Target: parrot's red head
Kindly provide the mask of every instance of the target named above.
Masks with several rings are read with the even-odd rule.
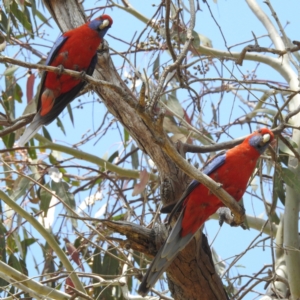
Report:
[[[110,16],[106,15],[103,15],[91,21],[88,25],[91,29],[96,30],[98,33],[100,38],[104,38],[105,35],[107,31],[111,26],[113,22],[112,18]]]
[[[269,144],[273,141],[274,137],[274,135],[272,131],[267,128],[262,128],[250,135],[245,141],[246,142],[247,140],[249,144],[253,147],[261,154],[265,151]]]

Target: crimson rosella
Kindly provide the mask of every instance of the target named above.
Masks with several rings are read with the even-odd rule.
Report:
[[[202,184],[197,181],[193,180],[173,209],[169,218],[169,223],[175,212],[181,212],[167,239],[156,255],[145,275],[139,288],[139,294],[144,296],[155,283],[172,262],[180,251],[189,243],[198,230],[209,217],[224,205],[211,191]],[[204,168],[203,172],[217,182],[237,201],[241,199],[246,189],[250,177],[255,169],[258,158],[263,153],[274,138],[273,134],[268,128],[263,128],[250,135],[239,145],[227,151],[223,151],[211,159]]]
[[[97,49],[101,43],[107,31],[111,26],[113,22],[110,16],[106,15],[101,16],[79,27],[64,33],[58,38],[51,50],[46,61],[46,65],[57,67],[61,66],[66,69],[70,69],[75,71],[84,72],[89,75],[92,75],[97,62]],[[59,74],[52,72],[44,72],[41,81],[38,96],[37,112],[31,124],[26,130],[17,145],[22,146],[32,138],[41,126],[51,123],[76,96],[84,86],[85,82],[80,79],[64,74]]]

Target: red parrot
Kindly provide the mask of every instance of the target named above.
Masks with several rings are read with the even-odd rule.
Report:
[[[138,291],[140,295],[145,296],[172,262],[180,251],[189,243],[198,230],[209,217],[224,205],[207,187],[197,181],[193,180],[174,207],[169,217],[168,224],[175,213],[180,212],[179,216],[167,239],[156,255],[144,277]],[[224,189],[237,201],[241,199],[247,187],[248,181],[254,170],[258,159],[274,138],[273,134],[268,128],[263,128],[250,135],[239,145],[227,151],[220,152],[207,163],[202,172],[210,177],[215,181],[221,184]]]
[[[66,69],[70,69],[76,71],[82,71],[89,75],[92,75],[97,62],[97,49],[101,43],[106,33],[111,26],[113,22],[110,16],[106,15],[101,16],[79,27],[64,33],[57,40],[51,50],[46,61],[46,65],[56,67],[61,66]],[[51,123],[76,96],[86,83],[80,79],[64,74],[59,74],[52,72],[44,72],[41,81],[38,96],[37,112],[32,122],[18,142],[18,146],[22,146],[32,138],[41,126]]]

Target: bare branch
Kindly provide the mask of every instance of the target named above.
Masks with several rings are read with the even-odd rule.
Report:
[[[163,90],[164,86],[166,80],[168,75],[178,68],[181,63],[186,56],[191,44],[193,40],[193,35],[192,35],[195,24],[195,13],[194,0],[189,0],[190,5],[191,17],[189,26],[187,29],[187,34],[185,43],[181,52],[177,57],[175,62],[172,64],[167,66],[164,70],[160,77],[157,88],[150,102],[150,106],[151,110],[156,107],[156,105]]]

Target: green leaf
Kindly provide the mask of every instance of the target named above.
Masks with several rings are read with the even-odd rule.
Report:
[[[15,132],[13,132],[9,134],[8,145],[7,143],[8,148],[13,148],[13,147],[15,140]]]
[[[282,168],[282,174],[281,172],[282,178],[286,184],[296,191],[296,192],[300,194],[300,188],[299,181],[300,181],[298,176],[293,172],[290,169],[286,168]]]
[[[76,209],[76,203],[75,205],[74,195],[68,191],[69,189],[69,185],[65,182],[56,182],[52,181],[51,184],[52,190],[54,190],[59,197],[67,204],[73,209]]]
[[[168,97],[167,106],[170,110],[171,113],[176,113],[179,117],[184,118],[184,111],[182,107],[182,106],[178,100],[178,98],[173,94],[169,94]]]
[[[132,154],[131,156],[131,160],[132,166],[135,170],[136,169],[139,167],[139,162],[138,155],[137,151],[133,151],[137,148],[134,144],[132,144],[131,149]]]
[[[70,180],[70,184],[74,187],[79,187],[80,185],[80,181],[74,180]]]
[[[98,274],[102,274],[102,263],[101,252],[99,247],[96,247],[93,254],[93,259],[92,272]]]
[[[44,274],[54,274],[56,271],[56,263],[51,255],[47,255],[45,261],[43,270],[44,272]],[[51,287],[59,290],[61,286],[61,284],[58,284],[57,286],[57,281],[52,281],[51,286]]]
[[[28,272],[27,266],[25,260],[24,260],[21,258],[20,257],[19,263],[22,269],[22,274],[23,274],[27,276],[28,276],[29,273]]]
[[[31,187],[32,183],[29,179],[30,178],[24,177],[18,177],[14,184],[13,193],[11,194],[11,198],[14,202],[15,201],[25,194],[30,187]]]
[[[35,244],[37,240],[33,238],[26,238],[28,239],[24,239],[21,243],[23,251],[23,255],[24,259],[26,259],[27,251],[28,247],[34,244],[34,242]]]
[[[57,126],[61,129],[65,136],[66,134],[63,124],[58,116],[56,120],[57,120]]]
[[[283,182],[280,176],[279,172],[275,172],[274,175],[273,192],[273,200],[272,207],[276,207],[277,205],[277,200],[279,197],[279,199],[284,206],[285,204],[285,194]]]
[[[69,177],[65,176],[64,175],[65,174],[67,173],[66,169],[62,168],[59,168],[59,171],[63,174],[63,180],[69,184],[70,184],[71,180]]]
[[[8,38],[10,38],[12,28],[11,30],[11,15],[9,15],[8,18],[7,22],[7,26],[6,31]]]
[[[21,10],[20,11],[16,2],[13,2],[11,6],[11,11],[13,14],[23,26],[29,33],[32,33],[32,26],[30,22],[30,20],[28,20],[28,14],[26,13],[26,9],[23,13]]]
[[[175,5],[174,4],[172,1],[170,4],[170,15],[171,19],[175,18],[177,15],[177,11],[178,13],[179,8]]]
[[[280,151],[294,157],[295,156],[294,154],[286,144],[284,144],[279,138],[278,144]],[[292,140],[288,138],[286,138],[290,143],[295,150],[298,148],[296,143]]]
[[[31,2],[25,2],[25,4],[26,6],[31,7],[32,14],[35,15],[36,15],[36,5],[35,0],[28,0]]]
[[[47,18],[45,18],[44,14],[43,14],[38,10],[36,10],[36,15],[40,20],[46,24],[51,28],[53,28],[49,22],[48,22]],[[33,3],[35,0],[32,0]]]
[[[9,113],[11,118],[14,119],[15,117],[15,103],[13,100],[14,96],[14,92],[16,81],[14,77],[12,76],[5,76],[5,87],[6,89],[2,96],[3,96],[4,103]]]
[[[2,140],[6,148],[9,148],[9,134],[4,136],[3,135]]]
[[[234,266],[237,268],[247,268],[243,265],[238,264]]]
[[[74,126],[74,119],[71,105],[69,104],[68,103],[67,108],[69,115],[71,121],[73,126]]]
[[[114,159],[119,156],[119,152],[117,151],[116,151],[108,158],[108,162],[113,163]]]
[[[213,123],[215,126],[215,128],[217,128],[217,124],[219,124],[218,122],[217,113],[216,109],[213,103],[211,103],[212,112],[213,118]]]
[[[13,235],[8,235],[6,242],[7,243],[6,248],[8,255],[10,255],[15,252],[16,252],[16,243],[14,238]]]
[[[275,171],[273,177],[273,184],[272,203],[270,209],[270,216],[269,214],[270,221],[278,225],[280,223],[280,219],[277,214],[276,210],[278,199],[278,197],[284,206],[285,204],[285,194],[283,181],[280,175],[281,166],[277,165],[276,164]]]
[[[52,142],[52,139],[48,131],[45,127],[44,125],[42,128],[44,137],[50,141]]]
[[[118,275],[119,264],[119,260],[108,253],[110,253],[117,257],[118,255],[117,251],[115,248],[109,247],[107,251],[105,253],[102,266],[103,266],[102,270],[102,274],[107,275]]]
[[[0,260],[4,262],[6,262],[6,243],[5,238],[7,231],[5,227],[1,221],[0,224]]]
[[[288,166],[289,155],[288,154],[283,152],[279,149],[279,161],[285,165],[286,166]]]
[[[10,13],[10,10],[11,0],[3,0],[3,2],[5,9],[7,13]]]
[[[153,66],[153,70],[152,71],[154,75],[154,77],[157,81],[159,79],[159,75],[160,59],[160,54],[158,53],[157,57],[154,62]]]
[[[2,31],[6,33],[7,32],[8,20],[4,12],[2,11],[4,10],[0,10],[0,28]]]
[[[29,155],[32,160],[36,160],[37,158],[36,149],[30,148],[35,146],[35,143],[33,137],[29,142],[30,146],[27,150],[27,151]]]
[[[15,141],[15,132],[11,132],[11,133],[6,135],[2,137],[2,139],[6,147],[6,148],[10,149],[11,147],[12,149]]]
[[[119,214],[121,215],[114,216],[109,219],[115,221],[120,221],[125,220],[125,218],[126,214]]]
[[[51,152],[51,154],[55,159],[56,163],[55,163],[56,165],[59,161],[63,160],[63,158],[61,152],[54,150]]]
[[[127,145],[128,140],[129,142],[130,135],[126,128],[124,126],[124,145],[126,148]]]
[[[37,191],[37,195],[40,200],[40,209],[44,212],[44,216],[47,217],[47,214],[52,197],[52,193],[51,195],[48,191],[41,187],[39,187]],[[47,189],[51,190],[50,186],[48,183],[44,185]]]
[[[102,264],[101,253],[99,247],[96,247],[94,251],[93,256],[92,272],[96,274],[102,274]],[[98,297],[100,294],[102,290],[102,288],[100,287],[98,287],[94,289],[94,299],[100,299],[100,297]],[[93,280],[93,283],[97,283],[98,281],[95,277]]]
[[[193,30],[192,34],[193,38],[193,40],[192,45],[196,48],[198,48],[199,47],[201,42],[200,40],[200,36],[197,32]],[[209,38],[208,40],[210,41]]]
[[[23,270],[21,265],[19,261],[13,253],[9,256],[8,265],[10,266],[22,273],[23,273]]]
[[[0,35],[0,52],[4,51],[7,45],[5,37]],[[1,31],[1,27],[0,25],[0,29]]]
[[[58,162],[56,159],[52,154],[53,153],[50,153],[49,158],[50,163],[53,165],[57,164]]]
[[[73,215],[72,209],[73,210],[76,210],[76,205],[74,195],[68,191],[69,189],[69,185],[65,182],[56,182],[52,181],[51,184],[51,189],[56,192],[56,194],[66,205],[67,203],[66,209],[69,215]],[[77,227],[77,223],[76,219],[71,218],[72,225],[75,227]],[[70,207],[72,210],[71,210],[67,207]]]
[[[110,276],[114,275],[118,275],[119,271],[119,260],[114,257],[108,254],[111,253],[116,256],[118,256],[117,251],[115,248],[111,248],[109,247],[107,251],[105,253],[102,264],[102,274],[105,275],[110,275]],[[120,290],[118,289],[114,289],[114,295],[112,287],[103,288],[103,289],[101,293],[101,298],[108,300],[114,300],[115,298],[119,299],[118,295],[120,294]]]
[[[212,47],[212,43],[210,39],[204,35],[202,34],[200,34],[195,31],[193,31],[192,34],[193,38],[191,50],[193,54],[198,55],[200,54],[201,49],[199,49],[200,45],[201,44],[207,47]],[[183,44],[186,42],[187,34],[186,32],[181,32],[179,36],[180,40],[180,43]],[[175,41],[178,41],[178,36],[177,32],[173,34],[172,37]]]
[[[24,7],[24,13],[23,11],[24,15],[25,13],[26,19],[28,22],[24,25],[23,25],[27,30],[30,34],[31,38],[33,39],[35,38],[35,34],[34,36],[33,32],[31,18],[31,16],[28,8],[26,7]],[[26,27],[27,26],[29,27]]]
[[[36,103],[35,98],[36,100],[36,95],[31,101],[30,100],[24,110],[23,115],[29,114],[32,113],[36,113],[37,109]]]
[[[6,263],[6,243],[5,238],[7,231],[1,221],[0,223],[0,260],[5,263]],[[9,283],[4,280],[5,279],[0,278],[0,287],[6,286]],[[2,206],[0,206],[1,210],[1,214],[2,212]]]
[[[16,18],[15,18],[14,14],[10,14],[9,17],[9,19],[13,25],[13,27],[16,27],[14,28],[19,29],[18,23]]]

